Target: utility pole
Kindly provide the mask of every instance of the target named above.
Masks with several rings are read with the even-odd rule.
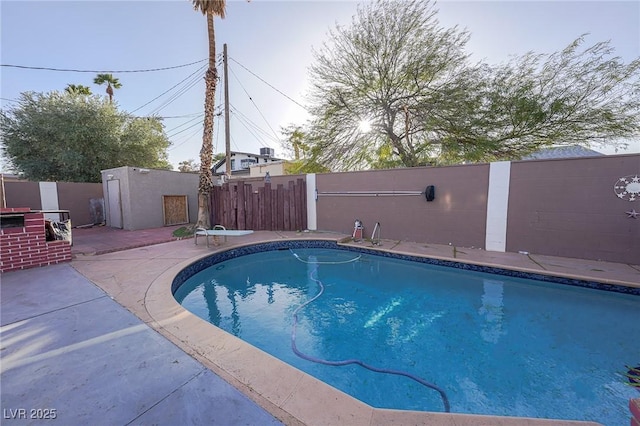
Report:
[[[225,136],[226,162],[225,160],[226,168],[226,173],[227,181],[231,176],[231,163],[230,140],[230,126],[229,103],[228,67],[227,52],[227,46],[226,42],[223,46],[223,54],[224,76],[224,100],[225,104],[224,108],[225,114]]]

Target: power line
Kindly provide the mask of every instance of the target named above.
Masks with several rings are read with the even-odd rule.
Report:
[[[8,64],[0,64],[1,67],[7,67],[24,69],[39,70],[62,72],[94,73],[133,73],[152,72],[168,70],[180,68],[189,66],[203,62],[209,59],[203,59],[201,60],[181,65],[166,67],[149,69],[127,70],[90,70],[68,69],[57,68],[47,67],[40,67],[20,65]]]
[[[201,126],[204,124],[201,122],[197,122],[184,129],[177,132],[170,136],[167,136],[168,138],[171,137],[171,138],[192,128],[199,125]]]
[[[246,118],[241,115],[237,115],[235,109],[233,112],[232,118],[236,119],[260,144],[265,147],[269,147],[269,145],[265,142],[263,138],[260,134],[261,129],[257,128],[254,123],[248,122]]]
[[[159,105],[152,110],[150,114],[156,114],[167,106],[174,102],[174,101],[196,85],[199,81],[200,76],[202,75],[202,70],[201,72],[191,77],[191,79],[186,85],[182,87]]]
[[[236,115],[233,115],[233,119],[234,118],[238,119],[238,121],[247,131],[251,135],[264,147],[268,147],[260,137],[250,128],[249,128],[247,124],[240,119],[240,116]]]
[[[184,144],[189,141],[195,135],[201,130],[201,128],[197,128],[194,132],[185,137],[185,139],[179,143],[167,149],[169,151],[174,149]]]
[[[238,110],[231,104],[232,109],[233,117],[238,119],[238,120],[247,130],[259,143],[265,147],[269,146],[266,142],[265,144],[263,137],[258,134],[259,132],[265,137],[269,138],[274,141],[278,143],[280,142],[279,139],[273,137],[270,133],[259,127],[256,123],[251,120],[245,115]]]
[[[165,131],[167,135],[167,137],[171,137],[176,135],[175,134],[169,136],[168,134],[194,121],[201,119],[204,115],[204,113],[202,113],[202,114],[184,122],[183,123]]]
[[[235,114],[237,113],[239,117],[243,119],[245,122],[249,124],[255,129],[261,133],[265,136],[276,142],[280,142],[280,139],[277,137],[275,137],[265,130],[263,129],[235,107],[233,104],[230,104],[231,108],[233,108],[232,112]]]
[[[271,130],[277,138],[278,136],[274,129],[271,126],[255,102],[246,89],[233,70],[233,69],[230,68],[230,70],[233,75],[236,79],[256,109],[267,125]]]
[[[250,70],[246,67],[233,58],[228,58],[233,61],[243,68],[248,72],[270,87],[274,90],[281,94],[283,96],[302,108],[306,111],[308,111],[307,108],[278,89]]]
[[[154,118],[165,119],[169,119],[182,118],[191,117],[199,115],[203,115],[202,111],[197,113],[194,113],[182,115],[174,116],[149,116],[149,117]],[[147,116],[142,117],[144,118],[148,117]]]
[[[204,66],[199,68],[181,81],[173,86],[169,89],[159,95],[148,102],[137,108],[130,112],[132,112],[132,113],[139,110],[144,107],[151,103],[175,88],[193,76],[193,75],[198,73],[204,70],[204,68],[208,65],[204,65]]]
[[[230,138],[231,139],[231,143],[235,146],[236,150],[236,151],[240,151],[240,149],[236,143],[234,138],[233,137],[232,135]]]
[[[150,114],[153,114],[157,113],[176,100],[176,99],[184,94],[189,90],[195,86],[200,80],[200,76],[204,75],[202,70],[200,73],[193,75],[192,73],[191,81],[185,86],[180,89],[160,105],[153,110],[152,110]]]
[[[204,113],[198,113],[195,117],[180,124],[172,128],[165,131],[165,133],[169,138],[174,137],[179,134],[189,129],[194,127],[194,125],[192,125],[188,127],[187,128],[174,133],[171,136],[167,134],[173,132],[182,127],[196,120],[201,119],[204,117]],[[218,111],[222,109],[222,105],[218,105],[214,110],[214,114],[219,115],[220,113],[215,114],[215,110],[219,110]]]

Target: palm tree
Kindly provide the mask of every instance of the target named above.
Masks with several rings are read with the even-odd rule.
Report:
[[[198,211],[197,226],[211,229],[209,199],[209,195],[213,185],[213,178],[211,169],[213,156],[213,146],[212,141],[214,116],[216,83],[218,78],[218,72],[216,66],[216,53],[214,23],[214,16],[225,17],[226,0],[192,0],[194,9],[206,16],[207,21],[209,52],[209,65],[205,77],[205,106],[203,140],[200,155],[200,175],[198,191]]]
[[[77,95],[91,95],[92,93],[90,88],[86,86],[82,85],[80,85],[68,84],[64,91],[68,93],[68,94]]]
[[[94,84],[100,85],[107,84],[106,92],[109,97],[109,101],[112,102],[113,95],[114,93],[113,88],[118,89],[122,87],[121,83],[119,82],[118,78],[114,78],[112,74],[98,74],[94,79]]]

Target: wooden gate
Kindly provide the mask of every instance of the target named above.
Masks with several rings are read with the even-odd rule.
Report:
[[[252,184],[240,181],[228,183],[213,188],[211,195],[211,225],[222,225],[228,229],[275,230],[290,231],[303,230],[307,228],[306,184],[304,179],[290,180],[286,185],[278,184],[273,188],[270,182],[254,188]]]

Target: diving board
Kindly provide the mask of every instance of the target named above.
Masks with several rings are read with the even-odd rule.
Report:
[[[213,229],[209,230],[200,227],[196,228],[196,231],[194,235],[194,243],[197,245],[198,236],[206,236],[207,247],[211,246],[209,245],[209,237],[214,237],[214,246],[216,242],[215,237],[224,236],[225,243],[227,241],[227,237],[232,236],[240,236],[252,234],[255,231],[251,230],[228,230],[221,225],[216,225]]]

